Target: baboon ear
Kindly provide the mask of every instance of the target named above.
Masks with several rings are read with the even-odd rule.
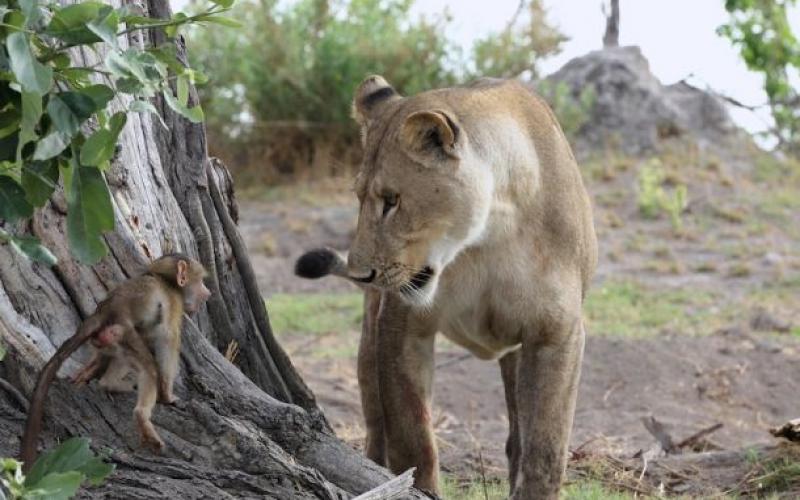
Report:
[[[458,159],[458,148],[460,136],[460,129],[453,118],[444,111],[439,110],[421,111],[413,113],[406,118],[401,130],[401,139],[410,154],[424,158],[434,158],[443,156]]]
[[[178,260],[177,265],[176,282],[179,287],[183,287],[187,284],[188,280],[187,271],[188,273],[188,263],[184,260]]]
[[[360,84],[355,93],[352,108],[353,117],[359,125],[363,127],[367,126],[370,122],[386,104],[401,98],[394,88],[381,76],[377,75],[373,75],[368,77]]]

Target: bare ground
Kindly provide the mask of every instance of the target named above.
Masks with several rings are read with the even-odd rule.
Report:
[[[800,251],[800,207],[792,197],[800,193],[796,178],[780,185],[731,178],[742,173],[717,166],[690,182],[690,201],[681,228],[673,227],[665,217],[648,221],[638,215],[635,169],[615,157],[590,164],[585,174],[594,198],[601,253],[596,286],[630,279],[653,293],[683,293],[689,298],[680,310],[679,328],[661,325],[644,335],[619,333],[627,330],[601,319],[590,326],[572,441],[576,456],[614,456],[628,461],[637,451],[651,449],[656,441],[641,423],[642,418],[653,415],[677,441],[718,422],[724,426],[701,443],[705,450],[739,450],[760,443],[775,443],[767,429],[800,415]],[[304,281],[292,276],[293,261],[303,250],[324,245],[347,249],[357,214],[350,194],[336,181],[312,187],[282,188],[265,199],[252,199],[242,204],[240,225],[246,238],[263,293],[267,298],[277,293],[354,292],[356,288],[337,280]],[[438,345],[434,411],[442,468],[457,477],[506,476],[503,446],[508,426],[498,364],[472,358],[445,341]],[[363,441],[363,430],[355,368],[356,329],[313,336],[277,332],[340,436],[358,447]],[[739,481],[752,470],[737,453],[740,468],[721,469],[715,480],[700,479],[701,487],[677,487],[668,491],[694,494],[726,491],[720,484],[725,473]],[[688,180],[685,167],[670,167],[671,173]]]

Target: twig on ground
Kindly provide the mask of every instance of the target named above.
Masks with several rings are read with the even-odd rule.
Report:
[[[608,399],[613,392],[617,389],[621,387],[625,384],[623,380],[618,380],[608,388],[604,395],[602,399],[603,403],[606,404]]]
[[[709,427],[702,429],[676,444],[677,448],[682,448],[691,447],[698,443],[701,439],[722,428],[724,423],[717,423]]]

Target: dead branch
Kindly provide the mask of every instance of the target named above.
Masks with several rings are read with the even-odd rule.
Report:
[[[779,427],[777,427],[769,430],[771,434],[776,437],[781,437],[793,442],[800,442],[800,418],[797,418],[790,421]]]
[[[695,433],[683,440],[678,443],[677,447],[682,449],[683,448],[692,447],[696,444],[703,438],[720,429],[723,427],[723,423],[717,423]]]
[[[391,500],[405,498],[412,486],[414,480],[413,475],[415,468],[411,468],[400,475],[373,489],[365,493],[354,498],[353,500]]]

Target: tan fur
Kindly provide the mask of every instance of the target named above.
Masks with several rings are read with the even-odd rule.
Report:
[[[518,82],[483,80],[466,87],[435,90],[403,99],[380,77],[369,77],[356,93],[353,114],[361,124],[366,156],[355,186],[361,204],[356,235],[349,254],[348,275],[368,285],[358,369],[367,429],[367,455],[397,473],[414,466],[417,487],[437,491],[438,465],[431,418],[434,336],[438,331],[483,359],[501,359],[511,426],[507,447],[512,498],[557,498],[566,458],[584,343],[581,305],[596,265],[597,253],[590,203],[568,143],[547,104]],[[420,290],[412,284],[414,277],[433,275]]]
[[[206,272],[200,263],[179,254],[160,257],[149,266],[147,273],[124,282],[111,291],[108,297],[98,305],[94,313],[84,320],[76,333],[62,344],[40,372],[33,394],[22,440],[20,457],[27,472],[35,461],[37,441],[40,434],[47,392],[61,365],[80,346],[89,341],[93,348],[93,357],[73,378],[74,383],[83,384],[99,376],[101,387],[111,391],[131,391],[135,387],[125,377],[132,373],[137,374],[137,399],[134,416],[143,444],[158,452],[165,446],[151,421],[151,413],[157,399],[165,403],[174,403],[173,387],[179,364],[181,326],[184,312],[196,312],[210,294],[203,281]]]

